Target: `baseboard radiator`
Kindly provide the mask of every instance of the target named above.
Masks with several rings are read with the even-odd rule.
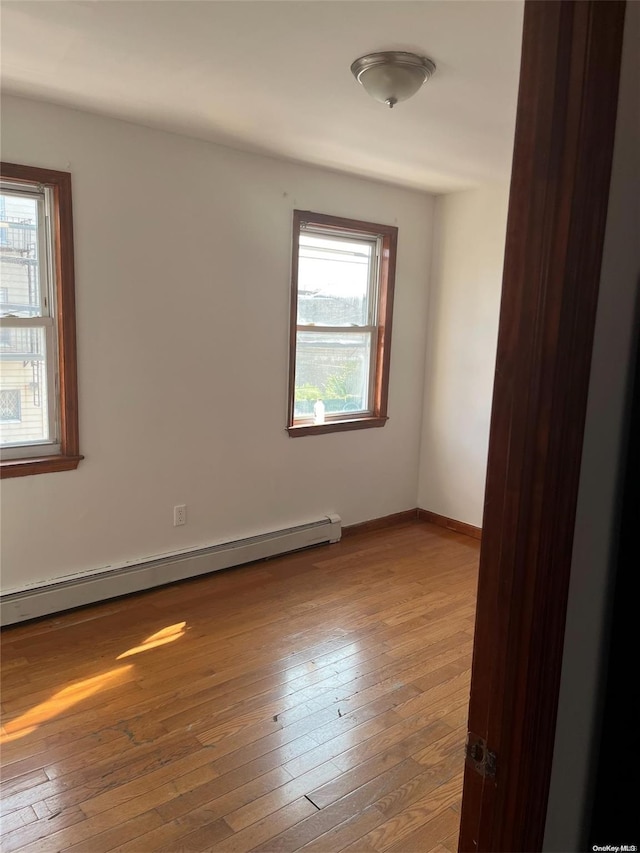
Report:
[[[136,592],[317,545],[339,541],[341,537],[341,518],[336,515],[328,515],[317,521],[212,546],[94,572],[74,574],[53,583],[8,592],[0,597],[0,623],[4,626]]]

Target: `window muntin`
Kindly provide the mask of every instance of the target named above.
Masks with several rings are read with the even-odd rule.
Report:
[[[3,478],[75,469],[82,458],[78,448],[78,431],[71,179],[69,173],[2,162],[0,184],[0,362],[0,388],[7,402],[19,391],[21,420],[0,418],[0,474]]]
[[[290,370],[289,431],[292,435],[368,426],[382,426],[386,420],[386,408],[396,236],[395,228],[295,210],[292,282],[292,324]]]

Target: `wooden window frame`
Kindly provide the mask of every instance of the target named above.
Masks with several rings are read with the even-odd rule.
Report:
[[[383,427],[387,421],[393,306],[398,231],[397,227],[300,210],[293,210],[292,278],[291,293],[289,377],[287,430],[290,437],[295,437],[378,427]],[[294,412],[298,286],[299,239],[303,225],[317,226],[327,231],[335,230],[337,234],[346,232],[380,238],[381,242],[380,263],[378,281],[378,304],[376,354],[371,413],[342,419],[333,419],[321,424],[299,423],[294,422]]]
[[[60,433],[59,437],[60,451],[54,454],[0,460],[0,478],[9,478],[76,469],[83,457],[79,450],[77,371],[73,229],[71,175],[66,172],[2,162],[0,166],[1,178],[29,185],[37,184],[50,187],[53,197],[52,235],[53,239],[55,315],[57,342],[57,373],[59,386],[57,393],[59,404]]]

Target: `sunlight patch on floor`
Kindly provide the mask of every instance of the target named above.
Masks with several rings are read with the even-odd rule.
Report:
[[[129,649],[118,656],[117,660],[125,658],[174,641],[183,636],[186,623],[184,621],[169,626],[151,635],[147,638],[139,645]]]
[[[17,740],[29,734],[35,730],[43,723],[62,713],[78,703],[101,690],[112,686],[126,673],[131,669],[133,665],[129,664],[120,666],[99,675],[76,682],[55,693],[52,697],[12,720],[4,725],[4,730],[0,737],[0,743],[5,743]]]

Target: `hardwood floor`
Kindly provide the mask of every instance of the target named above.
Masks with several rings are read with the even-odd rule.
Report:
[[[423,522],[351,536],[337,544],[270,560],[5,630],[2,634],[2,851],[70,851],[74,853],[184,851],[304,853],[444,853],[457,849],[479,542]]]

